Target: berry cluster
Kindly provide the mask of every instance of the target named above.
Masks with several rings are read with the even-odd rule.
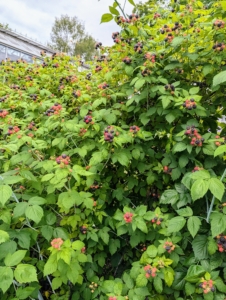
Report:
[[[171,253],[175,248],[175,246],[172,242],[166,241],[163,246],[165,250],[169,253]]]
[[[180,22],[175,22],[174,24],[174,28],[173,26],[172,31],[176,31],[182,28],[182,24],[178,23]]]
[[[122,59],[122,61],[126,64],[128,65],[131,64],[132,61],[131,58],[129,58],[128,56]]]
[[[95,290],[98,286],[98,284],[93,282],[89,285],[90,290],[91,288],[91,293],[94,293]]]
[[[139,42],[135,44],[134,49],[134,50],[140,54],[142,53],[143,45],[141,42]]]
[[[130,132],[134,134],[136,134],[140,129],[138,126],[134,125],[130,127]]]
[[[37,100],[37,96],[38,98],[37,94],[30,94],[30,98],[34,101]]]
[[[184,107],[189,110],[195,109],[197,106],[195,101],[192,97],[191,99],[188,99],[184,101],[183,106]]]
[[[84,122],[87,124],[92,122],[92,116],[88,115],[87,114],[84,118]]]
[[[203,168],[197,166],[196,165],[192,171],[193,173],[199,171],[199,170],[203,170]]]
[[[87,81],[88,80],[92,80],[91,79],[92,74],[90,73],[89,72],[86,76]]]
[[[155,217],[150,221],[154,224],[159,225],[162,223],[163,219],[164,218],[160,218],[157,216]]]
[[[65,165],[69,165],[70,161],[70,157],[65,154],[62,154],[62,155],[56,158],[57,165],[58,164],[60,164],[64,166]]]
[[[90,186],[90,189],[93,191],[95,191],[100,188],[100,184],[99,186],[97,181],[94,181],[94,184]]]
[[[168,43],[172,42],[172,41],[174,37],[172,33],[168,33],[164,40],[166,42],[170,42]]]
[[[73,91],[72,94],[75,98],[77,98],[81,96],[81,91],[79,90],[75,91]]]
[[[83,136],[87,131],[87,129],[81,128],[79,134],[79,136]]]
[[[4,110],[0,109],[0,117],[4,118],[8,115],[8,111],[6,110]]]
[[[143,77],[148,76],[151,72],[149,69],[145,68],[141,73],[141,74]]]
[[[83,255],[86,251],[86,247],[84,247],[81,249],[81,253],[83,253]]]
[[[4,96],[0,98],[0,103],[2,102],[6,102],[4,101],[9,97],[6,96]]]
[[[145,278],[156,277],[157,268],[155,267],[153,267],[149,265],[148,265],[144,267],[145,272],[146,272],[145,276],[147,277]]]
[[[62,106],[60,104],[56,103],[52,106],[52,107],[45,112],[44,115],[49,116],[54,115],[52,114],[56,115],[60,113],[59,112],[62,110]]]
[[[175,91],[175,87],[171,84],[167,84],[166,86],[165,84],[165,88],[164,86],[165,90],[168,90],[174,92]]]
[[[33,80],[32,76],[28,75],[26,77],[25,75],[25,80],[28,81],[32,81]]]
[[[216,29],[223,28],[224,28],[225,22],[222,20],[216,20],[213,24]]]
[[[169,166],[164,166],[163,168],[163,172],[167,174],[171,174],[172,170],[172,168],[167,167]]]
[[[20,86],[15,84],[9,86],[11,87],[9,88],[17,90],[20,89]]]
[[[215,50],[213,51],[219,51],[217,52],[222,51],[225,49],[225,45],[222,43],[215,43],[212,48],[213,49]]]
[[[88,225],[84,225],[80,227],[80,231],[82,234],[86,234],[88,229],[87,226]]]
[[[160,18],[162,16],[158,13],[155,13],[154,15],[154,19]]]
[[[58,68],[60,66],[58,65],[60,64],[56,63],[51,66],[54,68]]]
[[[96,50],[102,46],[102,44],[103,43],[99,42],[95,44],[95,48]]]
[[[9,126],[8,129],[7,135],[11,135],[18,132],[19,130],[20,132],[20,128],[17,126]]]
[[[155,218],[150,221],[154,224],[155,222],[156,225],[160,225],[162,223],[163,219],[164,218],[154,217]]]
[[[109,87],[109,85],[105,82],[103,83],[99,85],[98,84],[98,88],[103,89],[105,89]]]
[[[176,69],[176,73],[181,74],[185,73],[184,72],[184,70],[182,69]]]
[[[156,54],[152,54],[148,52],[148,54],[147,52],[144,56],[144,59],[152,60],[150,61],[154,63],[156,59]]]
[[[220,146],[220,145],[224,144],[225,141],[225,137],[221,138],[218,134],[217,136],[216,134],[215,139],[223,139],[224,141],[224,142],[216,141],[215,144],[216,146]]]
[[[111,296],[107,299],[110,300],[117,300],[117,297],[113,296]]]
[[[202,137],[195,128],[195,127],[193,124],[192,126],[188,126],[185,132],[185,135],[190,136],[188,137],[192,139],[191,140],[190,144],[193,145],[201,147],[204,141],[204,137],[203,139]]]
[[[131,223],[132,222],[133,214],[134,213],[130,213],[128,212],[126,213],[125,213],[123,217],[126,223]]]
[[[223,209],[226,205],[226,203],[222,203],[224,204],[218,206],[219,210],[219,212],[223,213]]]
[[[96,73],[102,70],[102,67],[98,65],[95,67],[95,71]]]
[[[36,126],[35,128],[35,123],[33,121],[28,125],[28,129],[31,130],[37,130]]]
[[[49,65],[45,62],[43,62],[42,67],[44,68],[48,66]]]
[[[143,252],[147,250],[147,248],[145,244],[141,244],[139,245],[141,248],[142,253]]]
[[[206,294],[210,292],[214,292],[215,290],[214,284],[212,283],[214,283],[213,280],[209,279],[211,280],[206,280],[203,278],[202,277],[201,284],[200,282],[199,287],[203,289],[203,293]]]
[[[216,238],[217,240],[217,244],[219,252],[226,252],[226,235],[225,237],[222,233],[220,236],[219,234]]]
[[[109,126],[106,128],[105,127],[104,134],[104,140],[108,142],[112,143],[114,138],[115,132],[113,129],[113,127]]]
[[[168,32],[172,32],[172,30],[168,25],[164,25],[160,30],[160,33],[163,34],[167,32],[168,34]]]

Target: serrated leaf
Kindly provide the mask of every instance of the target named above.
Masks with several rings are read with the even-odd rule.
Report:
[[[201,198],[207,193],[209,186],[209,181],[201,179],[199,179],[195,181],[191,188],[191,194],[193,201],[194,201]]]
[[[141,78],[137,80],[135,84],[135,89],[138,90],[144,85],[146,81],[143,79]]]
[[[187,148],[187,144],[183,143],[184,142],[180,142],[178,143],[174,146],[172,151],[174,152],[174,153],[183,151]]]
[[[32,265],[28,264],[19,264],[14,271],[14,275],[16,280],[20,283],[28,283],[36,281],[38,281],[37,276],[36,268]]]
[[[224,153],[225,151],[226,153],[226,145],[222,145],[218,147],[214,152],[214,157],[215,157]]]
[[[185,218],[181,216],[178,216],[173,218],[169,221],[168,226],[168,233],[178,232],[179,231],[183,228],[186,222]]]
[[[200,219],[196,216],[192,216],[188,219],[187,223],[187,227],[189,231],[193,238],[194,238],[198,231],[201,225],[201,223]]]
[[[27,251],[25,250],[19,250],[14,253],[12,255],[11,253],[7,254],[6,258],[5,258],[4,262],[6,266],[11,267],[16,265],[20,263],[25,256],[25,255]]]
[[[101,23],[108,22],[112,20],[113,19],[113,15],[109,13],[106,13],[102,15],[101,19]]]
[[[218,74],[214,76],[213,81],[213,87],[222,84],[220,83],[224,83],[226,80],[226,71],[223,71]]]
[[[6,185],[0,185],[0,203],[4,206],[5,204],[10,198],[12,194],[12,190],[10,186]]]
[[[120,14],[118,10],[115,8],[111,6],[109,6],[109,10],[111,13],[112,14],[119,16],[118,15]]]
[[[148,281],[144,274],[139,274],[136,280],[136,285],[137,287],[141,287],[146,286]]]
[[[11,268],[9,267],[7,267],[3,266],[5,267],[0,267],[0,279],[1,277],[0,284],[0,288],[4,294],[6,292],[13,282],[13,272]]]
[[[193,212],[191,208],[187,206],[187,207],[181,209],[176,211],[179,216],[188,217],[192,216],[193,214]]]
[[[224,192],[225,188],[223,183],[217,178],[212,178],[210,179],[209,188],[211,192],[217,199],[221,200],[224,194]]]
[[[223,232],[226,228],[226,217],[225,215],[218,212],[212,212],[210,217],[211,221],[210,220],[212,236],[215,237]]]
[[[200,260],[203,259],[208,258],[207,243],[207,236],[203,235],[197,235],[192,242],[192,246],[194,253],[195,257]]]
[[[163,286],[161,278],[157,276],[158,277],[155,277],[153,282],[154,286],[155,289],[157,293],[161,294],[163,290]]]
[[[27,207],[25,213],[26,217],[31,220],[33,220],[35,223],[39,223],[42,218],[44,213],[43,214],[43,210],[40,206],[36,205],[32,205],[32,206]]]

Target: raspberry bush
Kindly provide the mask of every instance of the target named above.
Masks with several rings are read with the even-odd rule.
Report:
[[[225,177],[226,173],[225,156],[225,125],[219,122],[219,118],[226,114],[225,95],[226,73],[225,33],[226,1],[219,1],[206,5],[199,1],[174,1],[166,8],[149,1],[145,4],[135,6],[133,0],[128,1],[134,5],[134,11],[127,17],[117,0],[109,7],[110,12],[102,16],[102,23],[114,19],[121,27],[121,31],[112,34],[115,44],[112,48],[105,48],[100,41],[95,47],[99,52],[89,71],[78,71],[80,65],[79,58],[72,58],[60,53],[44,58],[44,63],[29,65],[22,61],[14,62],[3,62],[0,68],[0,140],[0,298],[14,300],[23,299],[84,300],[95,299],[106,300],[189,299],[224,300],[226,292],[226,218]]]

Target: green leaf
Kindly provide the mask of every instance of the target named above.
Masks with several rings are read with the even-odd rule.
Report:
[[[183,151],[187,148],[187,144],[183,143],[184,142],[180,142],[176,144],[175,143],[175,147],[174,145],[172,152],[173,150],[174,153]]]
[[[21,287],[19,287],[16,291],[16,296],[20,299],[29,299],[29,296],[35,291],[36,287],[29,287],[29,286],[25,288]]]
[[[224,194],[224,192],[225,188],[223,183],[217,178],[212,178],[210,179],[209,188],[211,192],[217,199],[221,200]]]
[[[11,268],[9,267],[0,267],[0,279],[1,277],[0,284],[0,288],[4,294],[6,292],[13,282],[13,272]]]
[[[213,71],[213,66],[210,64],[205,64],[203,67],[203,68],[202,72],[204,76],[205,76]]]
[[[52,239],[53,231],[53,227],[48,225],[45,225],[41,227],[41,232],[44,238],[48,241],[50,241],[51,237]]]
[[[218,290],[223,293],[226,294],[226,286],[222,280],[222,279],[218,277],[214,282],[215,287],[216,285],[217,290]]]
[[[146,286],[148,281],[144,274],[139,274],[137,277],[136,281],[136,285],[137,287],[141,287]]]
[[[125,283],[128,289],[132,289],[134,287],[134,283],[132,278],[131,278],[129,274],[125,273],[124,272],[122,279],[123,277],[123,280]]]
[[[59,277],[55,278],[52,280],[52,286],[53,290],[55,290],[59,288],[62,284],[62,279]]]
[[[144,85],[146,81],[144,81],[146,80],[141,78],[137,80],[135,84],[135,89],[138,90]]]
[[[224,83],[226,80],[226,71],[223,71],[218,74],[214,76],[213,81],[213,87],[222,84],[220,83]]]
[[[188,270],[186,275],[185,280],[191,283],[195,283],[199,282],[201,278],[205,273],[206,272],[204,268],[202,266],[196,265],[191,265]]]
[[[106,14],[103,14],[101,18],[101,22],[100,23],[108,22],[112,20],[113,19],[113,15],[109,13],[104,13]]]
[[[9,234],[6,232],[2,230],[0,230],[0,244],[1,244],[9,240]]]
[[[173,269],[169,267],[168,267],[164,269],[164,279],[168,287],[169,285],[169,288],[172,284],[174,280],[174,274],[175,274]]]
[[[38,281],[37,276],[36,269],[33,265],[25,264],[19,264],[14,271],[14,275],[16,280],[20,283],[28,283],[36,281]]]
[[[174,190],[168,189],[170,190],[165,190],[162,195],[160,199],[160,203],[165,204],[170,204],[172,205],[176,203],[179,199],[179,195],[177,191],[175,190]]]
[[[72,249],[80,251],[85,245],[82,241],[78,240],[76,242],[75,240],[72,244]]]
[[[197,235],[192,242],[192,247],[196,258],[200,260],[204,259],[208,257],[207,244],[207,236],[201,235]]]
[[[116,16],[120,15],[119,11],[115,8],[111,6],[109,6],[109,11],[112,13],[110,14],[118,15]]]
[[[226,145],[222,145],[218,147],[217,148],[214,152],[214,157],[215,157],[224,153],[225,151],[226,153]]]
[[[199,170],[201,171],[191,173],[190,177],[195,180],[200,179],[210,179],[210,173],[206,170]]]
[[[6,185],[0,185],[0,203],[4,206],[7,201],[9,200],[12,195],[12,190],[10,186]]]
[[[181,216],[178,216],[173,218],[169,221],[168,226],[168,233],[178,232],[179,231],[183,228],[186,222],[185,218]]]
[[[46,263],[44,267],[44,273],[43,271],[44,276],[46,276],[53,273],[57,270],[57,260],[56,256],[52,256],[54,255],[50,256]]]
[[[183,156],[180,156],[179,160],[179,164],[180,168],[184,168],[188,163],[189,162],[189,158],[185,155],[181,155]]]
[[[157,293],[161,294],[163,290],[163,286],[161,278],[157,276],[157,277],[154,278],[154,282],[153,282],[155,290],[157,291]]]
[[[6,258],[5,258],[4,262],[6,266],[11,267],[16,265],[20,263],[21,261],[25,256],[27,251],[25,250],[19,250],[14,253],[12,255],[11,253],[7,254]]]
[[[211,221],[210,220],[212,236],[215,237],[223,232],[226,228],[226,217],[225,215],[218,212],[212,212],[210,217]]]
[[[29,199],[28,204],[31,205],[41,205],[46,204],[46,200],[44,198],[38,197],[33,197]]]
[[[184,38],[182,37],[175,37],[172,42],[171,45],[172,47],[176,47],[182,44],[184,40]]]
[[[195,181],[191,188],[191,194],[193,201],[194,201],[201,198],[207,193],[209,186],[209,181],[201,179],[199,179]]]
[[[128,2],[134,6],[136,6],[136,5],[133,0],[128,0]]]
[[[198,231],[201,225],[201,223],[200,219],[196,216],[192,216],[188,219],[187,223],[187,227],[189,231],[193,238],[194,238]]]
[[[152,257],[150,258],[155,258],[156,257],[158,252],[157,248],[153,245],[149,245],[151,246],[148,246],[146,253],[148,254],[148,256]]]
[[[27,207],[27,208],[25,212],[26,217],[31,220],[32,220],[36,223],[39,223],[43,216],[43,210],[40,206],[36,205],[34,205]]]
[[[195,285],[192,284],[188,282],[185,284],[185,292],[187,296],[189,296],[193,294],[194,292],[195,294]]]
[[[181,209],[176,211],[179,216],[188,217],[192,216],[193,214],[193,212],[191,208],[187,206],[187,207]]]
[[[189,92],[190,95],[194,95],[198,93],[200,89],[199,87],[194,87],[190,89]]]

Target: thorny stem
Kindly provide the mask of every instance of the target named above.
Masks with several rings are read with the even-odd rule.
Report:
[[[209,223],[210,216],[212,212],[215,200],[215,196],[213,196],[210,206],[209,210],[208,211],[206,222]],[[222,182],[226,174],[226,169],[225,169],[223,174],[220,180]]]

